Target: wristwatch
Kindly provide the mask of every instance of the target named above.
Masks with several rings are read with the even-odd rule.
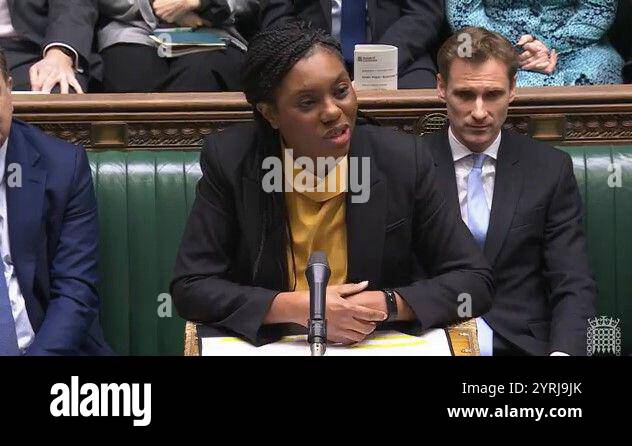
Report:
[[[396,321],[398,316],[398,311],[395,292],[391,288],[382,290],[385,295],[386,304],[387,308],[387,312],[388,316],[385,322],[389,322]]]

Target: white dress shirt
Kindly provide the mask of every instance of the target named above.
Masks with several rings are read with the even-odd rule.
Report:
[[[35,335],[28,316],[23,295],[22,295],[11,256],[7,212],[6,189],[5,167],[8,142],[8,138],[0,149],[0,256],[4,264],[4,279],[6,280],[13,317],[15,322],[18,346],[22,352],[32,343]]]
[[[0,37],[15,37],[17,34],[12,24],[9,7],[8,4],[8,0],[0,0]]]
[[[468,225],[467,192],[468,178],[473,166],[473,160],[469,155],[475,153],[471,151],[456,138],[451,128],[448,129],[449,141],[452,152],[456,177],[458,196],[462,219]],[[487,155],[484,160],[482,168],[482,173],[483,187],[488,208],[491,210],[494,189],[496,162],[501,139],[501,132],[486,150],[481,153]]]

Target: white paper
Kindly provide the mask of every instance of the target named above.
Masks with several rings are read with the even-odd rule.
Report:
[[[362,342],[353,346],[345,346],[327,345],[326,356],[451,356],[447,333],[442,329],[433,329],[425,332],[420,336],[413,336],[394,331],[382,331],[371,335]],[[201,339],[202,349],[202,356],[309,356],[310,352],[306,334],[285,337],[276,342],[259,347],[253,346],[247,342],[235,337],[207,337]]]
[[[357,90],[397,90],[398,86],[398,51],[397,47],[389,45],[376,45],[362,44],[360,45],[355,45],[354,56],[354,88]]]

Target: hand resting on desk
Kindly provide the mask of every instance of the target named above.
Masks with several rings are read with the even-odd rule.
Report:
[[[351,283],[327,287],[326,304],[327,332],[328,341],[333,343],[350,344],[360,342],[375,330],[378,322],[384,321],[387,317],[387,312],[384,294],[380,291],[364,291],[368,285],[367,281],[358,283]],[[291,292],[282,292],[276,296],[264,320],[264,324],[283,323],[295,323],[306,327],[309,316],[309,291],[295,291]],[[398,295],[398,305],[399,313],[403,320],[409,320],[413,318],[413,313]]]

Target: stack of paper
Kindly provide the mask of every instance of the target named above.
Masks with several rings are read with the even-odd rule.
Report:
[[[154,34],[149,37],[159,44],[158,53],[164,57],[175,57],[200,52],[217,50],[226,48],[227,44],[225,40],[221,38],[219,34],[211,30],[203,29],[194,30],[191,28],[164,28],[162,29],[156,29]]]
[[[350,346],[327,345],[326,356],[450,356],[451,352],[446,332],[441,329],[433,329],[425,332],[420,336],[413,336],[393,331],[384,331],[375,333],[366,338],[363,342]],[[276,342],[259,347],[255,347],[247,342],[235,337],[207,337],[201,339],[202,349],[202,356],[309,356],[310,352],[306,334],[285,337]]]

